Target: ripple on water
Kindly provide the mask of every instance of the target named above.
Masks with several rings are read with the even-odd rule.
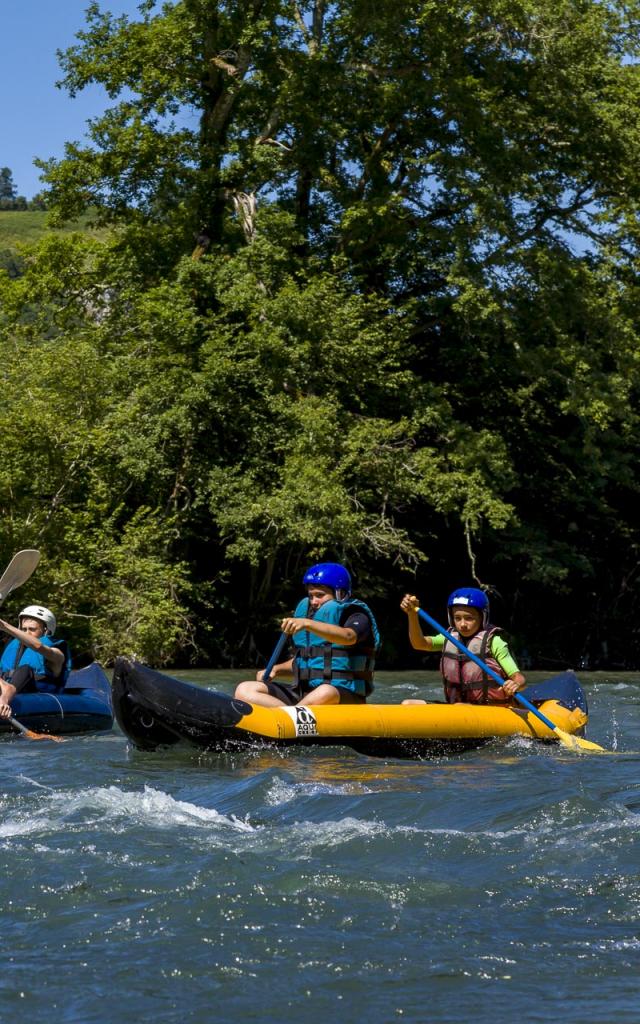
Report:
[[[455,758],[419,763],[368,759],[349,751],[262,751],[244,755],[132,754],[118,733],[43,751],[15,742],[3,749],[6,784],[0,807],[4,928],[0,937],[8,970],[0,973],[0,996],[7,1019],[22,1017],[27,1006],[31,1024],[110,1024],[111,1020],[204,1024],[216,1019],[315,1024],[327,1018],[355,1024],[365,1014],[375,1024],[396,1020],[488,1024],[503,1016],[533,1023],[559,1019],[571,1024],[636,1024],[639,947],[638,801],[639,687],[598,685],[592,701],[593,722],[603,734],[614,723],[624,756],[591,758],[517,739]]]

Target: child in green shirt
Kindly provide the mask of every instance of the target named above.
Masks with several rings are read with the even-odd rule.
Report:
[[[473,660],[467,657],[441,634],[424,637],[418,616],[419,604],[417,597],[407,594],[402,598],[401,607],[408,617],[409,639],[415,650],[442,651],[441,668],[447,702],[487,703],[508,705],[513,703],[513,695],[526,685],[525,677],[519,670],[506,642],[497,628],[489,623],[489,603],[485,593],[477,588],[460,588],[451,594],[448,600],[448,618],[453,635],[505,680],[504,686],[490,685],[491,680]],[[426,703],[422,700],[407,699],[404,704]]]

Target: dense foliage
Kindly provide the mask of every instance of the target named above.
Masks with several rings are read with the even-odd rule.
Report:
[[[113,17],[92,3],[76,45],[61,56],[65,87],[72,92],[100,82],[113,101],[106,114],[91,123],[87,143],[69,143],[64,159],[43,164],[53,224],[92,212],[108,235],[48,237],[24,256],[23,274],[0,283],[5,385],[0,421],[3,435],[1,552],[37,544],[47,556],[36,587],[74,630],[76,643],[106,658],[123,649],[155,662],[190,659],[244,663],[270,651],[279,612],[295,603],[304,564],[324,556],[346,561],[382,619],[387,665],[407,657],[399,595],[409,586],[438,614],[451,587],[475,580],[491,588],[497,620],[510,627],[540,667],[585,657],[620,666],[640,656],[640,633],[626,626],[640,608],[637,502],[639,374],[637,279],[640,183],[638,2],[586,0],[329,2],[325,0],[185,0],[160,6],[147,0],[137,20]]]

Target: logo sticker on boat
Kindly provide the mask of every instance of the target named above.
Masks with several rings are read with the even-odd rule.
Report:
[[[294,724],[296,736],[308,736],[317,735],[317,722],[314,713],[309,707],[303,706],[284,707],[283,710],[290,715]]]

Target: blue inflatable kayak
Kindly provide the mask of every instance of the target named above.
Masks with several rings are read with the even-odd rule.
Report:
[[[11,704],[14,718],[27,728],[35,732],[54,734],[69,734],[111,729],[113,724],[113,713],[109,680],[98,661],[71,673],[63,690],[55,693],[18,693]],[[16,731],[8,721],[0,719],[0,733],[16,736]]]

